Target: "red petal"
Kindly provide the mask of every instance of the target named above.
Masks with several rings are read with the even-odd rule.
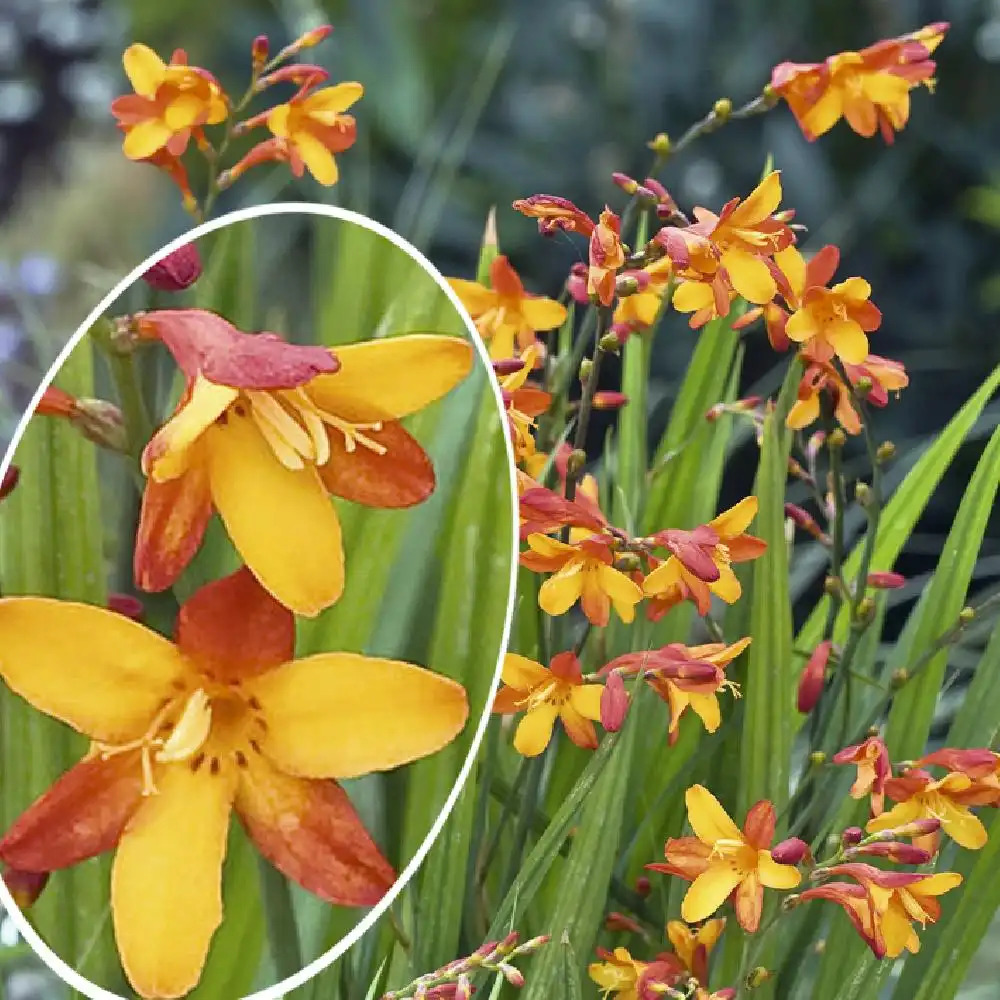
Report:
[[[382,898],[396,880],[395,872],[376,847],[342,788],[333,782],[293,778],[273,768],[263,757],[255,756],[243,772],[234,806],[248,834],[262,854],[287,877],[330,903],[346,906],[372,906]]]
[[[292,345],[273,333],[243,333],[219,315],[200,309],[152,311],[144,314],[136,321],[142,335],[161,339],[186,375],[192,379],[199,371],[208,379],[218,384],[250,389],[295,388],[322,373],[335,372],[340,366],[331,352],[324,347]]]
[[[295,634],[293,615],[264,590],[250,571],[245,566],[231,575],[203,586],[181,607],[176,624],[176,641],[179,648],[194,661],[203,672],[222,683],[232,683],[258,675],[293,658]]]
[[[163,482],[148,479],[143,496],[134,557],[134,573],[136,585],[147,592],[159,592],[171,586],[198,550],[212,511],[212,507],[205,467],[195,463],[179,478]]]
[[[317,469],[328,492],[353,502],[380,508],[405,508],[424,501],[435,489],[435,475],[432,463],[418,442],[397,422],[386,422],[380,431],[365,431],[365,435],[386,448],[386,454],[380,455],[359,443],[353,452],[347,452],[343,435],[332,428],[329,433],[331,455],[326,464]]]
[[[17,819],[0,842],[0,859],[15,868],[35,872],[45,872],[67,867],[112,849],[116,845],[127,822],[142,798],[142,779],[138,752],[120,754],[103,761],[98,755],[82,761],[65,773]]]
[[[582,684],[582,675],[579,660],[572,651],[564,651],[554,656],[550,662],[549,669],[554,676],[574,684]]]
[[[759,850],[769,848],[774,835],[776,820],[775,811],[771,802],[767,800],[760,800],[751,807],[746,817],[743,832],[750,845]]]

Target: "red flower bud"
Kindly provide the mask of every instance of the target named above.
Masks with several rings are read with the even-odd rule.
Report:
[[[841,840],[844,845],[853,845],[859,843],[864,837],[864,831],[858,827],[854,826],[845,829],[842,833]]]
[[[806,510],[792,503],[785,503],[784,509],[785,516],[791,519],[795,525],[809,534],[824,545],[831,545],[831,539],[821,528],[812,516]]]
[[[798,711],[803,714],[807,714],[815,707],[821,696],[825,685],[826,669],[832,647],[832,643],[828,640],[818,645],[809,659],[802,673],[798,688],[797,703]]]
[[[634,179],[623,173],[619,172],[613,172],[612,177],[613,183],[625,192],[630,195],[634,194],[638,187],[638,182]]]
[[[635,886],[636,893],[644,898],[648,897],[652,891],[651,882],[646,876],[640,876],[636,879]]]
[[[34,411],[37,415],[63,417],[70,417],[76,412],[77,400],[67,392],[54,386],[49,386],[44,391]]]
[[[259,71],[267,61],[269,52],[269,38],[265,35],[261,34],[255,38],[252,44],[251,51],[252,61],[255,71]]]
[[[12,464],[7,469],[4,473],[2,481],[0,484],[0,500],[4,499],[9,496],[17,485],[20,475],[19,468]]]
[[[11,868],[7,868],[2,875],[3,881],[18,907],[23,910],[34,904],[42,893],[49,879],[49,873],[35,873]]]
[[[601,699],[600,708],[602,726],[609,732],[614,732],[621,729],[628,710],[629,700],[621,674],[613,670],[608,677]]]
[[[772,860],[779,864],[796,865],[805,860],[811,860],[811,852],[808,844],[799,838],[793,837],[780,842],[770,850]]]
[[[642,935],[642,928],[634,919],[616,911],[612,911],[606,915],[604,926],[607,931],[614,932],[628,932]]]
[[[896,828],[880,832],[874,839],[878,841],[892,841],[902,838],[924,837],[937,832],[941,827],[941,821],[933,817],[927,817],[910,822]]]
[[[874,856],[885,857],[896,863],[911,865],[919,865],[927,863],[932,857],[931,852],[913,845],[896,841],[884,841],[853,848],[845,853],[848,858],[863,856]]]
[[[898,589],[905,585],[906,581],[905,577],[898,573],[892,572],[874,572],[867,575],[867,586],[877,589]]]
[[[138,598],[129,594],[113,592],[108,595],[107,608],[138,622],[142,622],[144,611],[144,603]]]
[[[622,408],[629,403],[628,397],[620,392],[609,390],[598,390],[594,395],[592,404],[595,409],[602,410],[617,410]]]
[[[520,371],[524,368],[525,364],[523,360],[516,358],[512,358],[493,361],[492,364],[493,370],[499,376],[507,376]]]
[[[183,245],[154,264],[142,275],[143,280],[156,290],[167,292],[181,291],[195,282],[202,272],[202,264],[200,256],[194,242]]]

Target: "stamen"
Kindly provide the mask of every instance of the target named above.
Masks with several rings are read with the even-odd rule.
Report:
[[[280,462],[288,468],[295,470],[304,468],[304,459],[313,460],[315,453],[311,438],[272,394],[264,391],[247,391],[247,396],[251,404],[251,413],[257,426]]]
[[[211,706],[205,691],[199,688],[189,698],[173,732],[154,758],[160,763],[186,760],[194,756],[201,748],[208,736],[211,729]]]
[[[329,439],[321,418],[315,406],[302,388],[298,388],[284,397],[289,404],[295,409],[296,413],[303,422],[312,442],[315,465],[321,466],[326,464],[330,456],[330,448]]]

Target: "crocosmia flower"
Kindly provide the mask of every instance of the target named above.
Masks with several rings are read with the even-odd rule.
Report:
[[[305,167],[319,183],[329,186],[336,183],[339,175],[334,155],[351,147],[356,139],[356,123],[352,116],[343,113],[364,95],[362,84],[355,82],[346,82],[334,86],[300,94],[287,103],[275,107],[268,113],[266,121],[271,132],[285,144],[289,153],[289,161],[293,174],[301,176]]]
[[[640,978],[650,964],[634,959],[626,948],[620,947],[611,952],[604,949],[597,949],[598,956],[603,961],[592,963],[588,966],[588,974],[593,982],[600,988],[602,997],[614,996],[618,1000],[639,1000],[637,989]]]
[[[413,664],[344,653],[325,653],[294,660],[294,619],[243,569],[198,591],[180,610],[174,643],[119,614],[97,607],[36,597],[0,599],[0,674],[13,691],[34,706],[91,738],[92,750],[19,817],[0,842],[0,860],[18,870],[43,873],[65,868],[115,849],[111,881],[111,909],[117,946],[129,981],[143,997],[170,998],[184,995],[197,984],[213,934],[223,918],[220,878],[233,811],[262,855],[290,879],[329,902],[350,907],[375,905],[396,877],[336,781],[394,768],[438,751],[462,730],[469,710],[462,686]]]
[[[189,66],[183,49],[175,51],[169,64],[165,64],[153,50],[142,44],[133,44],[126,49],[123,58],[124,69],[135,93],[117,98],[112,102],[111,110],[125,132],[123,151],[130,160],[145,160],[163,148],[174,157],[183,154],[193,130],[203,125],[220,123],[228,116],[228,106],[220,85],[210,73],[197,67]]]
[[[611,306],[615,297],[615,283],[618,270],[624,266],[625,254],[621,239],[621,219],[609,209],[605,207],[600,216],[599,221],[590,234],[589,251],[589,263],[587,285],[588,293],[604,306]]]
[[[274,334],[244,334],[216,314],[198,310],[170,310],[144,313],[133,320],[140,336],[162,340],[183,370],[188,385],[177,411],[146,445],[142,465],[147,476],[134,559],[137,585],[154,592],[171,585],[196,552],[213,509],[218,512],[240,557],[270,593],[295,613],[312,616],[339,599],[344,583],[344,562],[339,522],[329,494],[374,507],[402,508],[423,501],[435,488],[434,469],[420,445],[402,428],[398,419],[428,405],[456,386],[470,371],[474,349],[461,338],[416,334],[354,344],[331,351],[323,347],[289,345]]]
[[[521,368],[500,379],[500,386],[516,463],[532,471],[539,463],[539,457],[543,468],[547,458],[538,455],[534,436],[535,418],[547,411],[551,403],[551,394],[535,386],[525,384],[534,364],[538,351],[533,345],[523,355]]]
[[[503,687],[496,696],[492,712],[499,714],[526,712],[515,731],[514,747],[525,757],[538,756],[549,743],[556,718],[560,719],[570,739],[581,748],[594,749],[598,744],[593,721],[600,721],[600,707],[604,684],[584,684],[578,658],[570,651],[556,655],[548,668],[521,655],[507,653],[502,670]]]
[[[707,921],[698,928],[693,928],[681,921],[669,921],[666,926],[666,932],[675,952],[686,968],[703,986],[708,983],[708,957],[718,941],[726,925],[726,918],[715,918]]]
[[[842,116],[857,134],[868,138],[880,131],[886,143],[893,143],[894,133],[905,126],[910,112],[910,90],[921,84],[932,87],[935,64],[929,57],[943,39],[949,24],[940,22],[895,39],[883,40],[858,52],[839,53],[818,64],[782,63],[774,68],[770,85],[787,102],[805,137],[810,141],[829,131]]]
[[[565,321],[567,312],[563,305],[551,299],[532,295],[526,292],[518,275],[505,256],[500,255],[491,264],[489,286],[463,279],[448,279],[450,285],[475,323],[477,329],[489,348],[490,357],[496,360],[510,358],[518,351],[525,351],[535,344],[535,333],[555,329]]]
[[[785,334],[792,341],[810,345],[813,359],[820,362],[828,361],[835,355],[848,364],[861,365],[869,355],[869,346],[866,334],[878,329],[882,318],[880,310],[870,301],[871,285],[861,277],[852,277],[829,288],[813,287],[807,290],[798,309],[790,315],[785,326]]]
[[[765,799],[757,803],[749,810],[742,832],[735,824],[715,797],[703,786],[695,785],[686,792],[687,818],[696,836],[668,840],[665,848],[666,864],[650,864],[647,868],[693,881],[681,904],[681,918],[688,923],[697,923],[711,916],[732,895],[738,922],[750,934],[758,929],[763,903],[763,888],[790,889],[799,884],[800,874],[795,867],[774,862],[770,854],[776,819],[773,805]]]

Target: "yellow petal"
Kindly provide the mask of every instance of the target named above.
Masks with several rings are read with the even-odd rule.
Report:
[[[507,653],[504,662],[502,670],[502,679],[505,684],[520,691],[529,691],[536,687],[552,680],[552,675],[544,666],[526,657],[517,654]]]
[[[978,850],[984,847],[988,840],[988,834],[982,822],[965,807],[956,805],[941,795],[940,801],[943,805],[940,818],[942,830],[960,846],[968,850]]]
[[[800,883],[801,875],[794,866],[778,863],[773,860],[768,850],[759,850],[758,855],[758,876],[765,887],[776,889],[790,889],[795,887]]]
[[[339,522],[334,508],[313,466],[293,471],[281,465],[248,415],[233,407],[225,424],[213,424],[204,436],[212,499],[238,552],[265,589],[289,609],[303,616],[314,616],[340,598],[344,583],[344,561]]]
[[[163,121],[151,119],[139,123],[129,128],[124,140],[123,147],[124,156],[132,160],[141,160],[150,156],[165,146],[173,134],[169,127]]]
[[[735,226],[749,226],[758,224],[774,213],[780,202],[782,194],[780,179],[780,171],[771,171],[743,201],[735,208],[728,222]]]
[[[339,174],[333,154],[320,140],[308,132],[300,130],[295,132],[291,140],[306,166],[316,181],[325,186],[332,186],[337,182]]]
[[[321,89],[309,96],[303,103],[303,110],[312,117],[322,120],[324,115],[337,115],[347,110],[363,96],[364,89],[361,83],[355,82],[345,82]],[[332,124],[332,121],[324,121],[325,124]]]
[[[465,690],[459,683],[412,664],[345,653],[327,653],[296,660],[252,680],[247,687],[261,702],[268,728],[261,742],[262,751],[287,773],[310,778],[348,778],[396,767],[435,753],[454,739],[467,723],[468,703]]]
[[[564,614],[580,597],[583,591],[584,577],[581,563],[577,562],[568,569],[561,570],[544,582],[540,588],[538,596],[539,607],[547,614],[554,617]]]
[[[514,748],[525,757],[535,757],[542,753],[550,741],[553,727],[558,711],[556,706],[548,702],[543,702],[527,712],[515,731]]]
[[[701,720],[707,732],[714,733],[718,728],[721,722],[721,713],[718,699],[714,694],[708,695],[688,692],[688,697],[691,708]]]
[[[803,117],[803,123],[812,135],[817,137],[829,131],[843,114],[843,93],[837,86],[828,86],[822,95],[808,110]]]
[[[730,249],[723,254],[721,262],[728,272],[731,284],[738,294],[750,302],[761,305],[770,302],[776,294],[777,287],[774,279],[764,262],[749,252],[737,249]]]
[[[86,605],[38,597],[16,597],[0,600],[0,674],[13,691],[39,709],[103,743],[123,743],[143,735],[167,696],[173,694],[172,685],[191,669],[173,644],[152,631],[117,613]]]
[[[744,877],[741,870],[724,864],[710,864],[709,868],[694,880],[682,901],[681,910],[681,918],[688,923],[699,922],[709,917],[721,907]]]
[[[399,418],[422,409],[446,394],[463,380],[471,370],[475,354],[473,347],[464,338],[419,334],[412,334],[369,341],[336,348],[335,353],[341,367],[336,373],[319,376],[308,383],[305,389],[320,408],[349,421],[364,422]]]
[[[222,918],[221,867],[225,856],[230,812],[235,790],[235,776],[229,767],[213,775],[206,765],[193,772],[187,763],[169,765],[157,771],[158,794],[146,798],[127,826],[116,853],[111,880],[111,901],[116,942],[126,974],[136,991],[146,998],[171,998],[185,995],[198,983],[211,939]]]
[[[282,138],[288,138],[289,134],[289,122],[291,110],[289,104],[283,104],[275,107],[269,112],[266,121],[268,127],[275,136]]]
[[[519,311],[526,324],[536,331],[547,331],[562,325],[568,313],[564,305],[547,298],[525,298],[519,302]]]
[[[707,525],[718,534],[724,541],[745,532],[756,515],[759,507],[758,501],[755,496],[749,496],[740,501],[735,505],[720,514]]]
[[[136,43],[129,46],[123,54],[123,66],[127,77],[135,92],[143,97],[154,98],[158,87],[166,75],[166,65],[152,49],[140,43]]]
[[[694,312],[713,307],[714,301],[714,294],[710,285],[706,283],[693,281],[682,281],[673,293],[671,303],[675,310],[682,312]]]
[[[773,257],[775,263],[788,280],[791,290],[796,298],[801,298],[804,292],[806,280],[806,265],[803,257],[796,247],[790,246],[775,253]]]
[[[861,80],[861,88],[866,97],[873,102],[888,107],[894,107],[907,98],[910,84],[903,78],[887,72],[864,74]]]
[[[799,309],[788,318],[785,328],[785,332],[789,339],[798,342],[805,342],[819,335],[820,330],[811,311],[807,309]]]
[[[863,302],[870,298],[872,289],[869,282],[859,277],[851,277],[835,285],[831,290],[835,294],[847,299],[852,302]]]
[[[715,797],[704,786],[696,785],[688,789],[685,796],[689,823],[698,839],[706,844],[713,845],[720,840],[736,841],[743,844],[744,839],[742,833]],[[702,919],[683,917],[689,922]]]
[[[189,399],[178,410],[155,434],[144,451],[142,465],[145,474],[160,482],[176,478],[188,468],[188,449],[226,410],[240,395],[237,389],[212,383],[199,374],[195,378]]]
[[[726,564],[718,565],[720,575],[718,579],[708,585],[711,592],[728,604],[734,604],[741,595],[741,584],[730,566]]]
[[[856,322],[849,320],[838,320],[826,325],[824,332],[826,338],[836,353],[846,364],[862,364],[868,355],[868,340],[864,332]]]
[[[450,278],[446,280],[456,294],[464,307],[474,320],[497,306],[498,297],[496,292],[476,282],[455,278]]]
[[[874,833],[898,827],[927,815],[916,798],[912,798],[904,802],[897,804],[893,808],[870,820],[865,827],[867,832]]]
[[[617,612],[624,622],[629,623],[634,619],[635,606],[643,597],[642,588],[622,572],[604,564],[600,564],[599,571],[601,589],[610,597]]]
[[[580,715],[593,721],[600,721],[601,715],[601,702],[604,690],[604,685],[598,684],[573,685],[570,690],[570,703]]]

